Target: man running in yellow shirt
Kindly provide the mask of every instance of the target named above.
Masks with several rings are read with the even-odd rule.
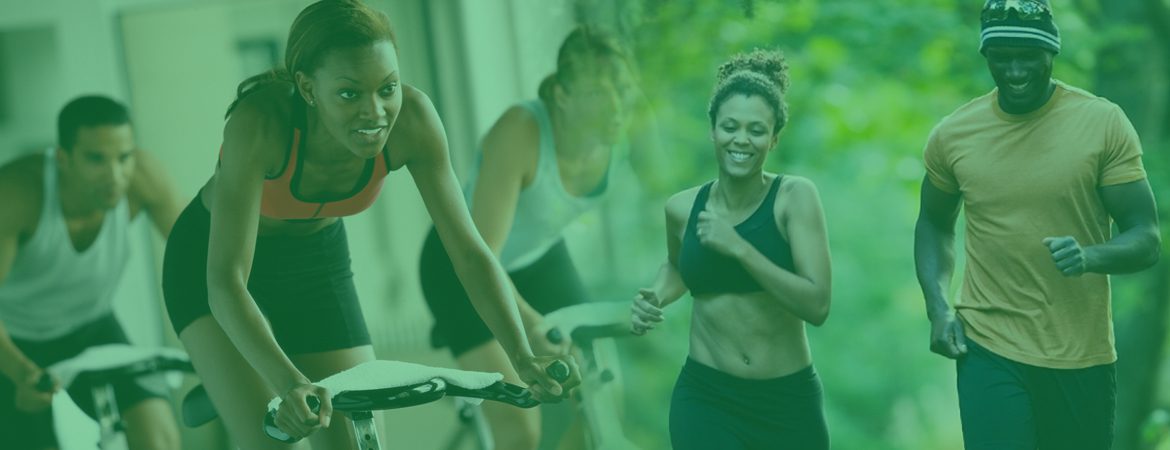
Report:
[[[1158,260],[1160,243],[1155,205],[1142,163],[1139,138],[1121,108],[1109,101],[1051,78],[1054,56],[1059,53],[1061,41],[1047,0],[989,0],[983,7],[981,48],[997,88],[957,109],[935,127],[924,150],[927,175],[922,184],[921,207],[915,234],[915,259],[931,325],[931,351],[957,360],[957,381],[966,450],[1105,450],[1112,445],[1115,405],[1115,353],[1108,274],[1139,272]],[[966,208],[966,266],[962,289],[953,310],[946,298],[953,270],[954,229],[960,205]],[[1121,232],[1111,237],[1111,218]]]

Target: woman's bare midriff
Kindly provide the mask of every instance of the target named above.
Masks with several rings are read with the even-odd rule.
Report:
[[[697,297],[694,301],[690,345],[690,357],[696,361],[737,377],[751,379],[777,378],[797,372],[811,365],[812,360],[805,333],[804,322],[786,310],[764,292],[744,294],[723,294]]]

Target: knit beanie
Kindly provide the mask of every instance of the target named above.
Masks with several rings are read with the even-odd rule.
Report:
[[[1061,46],[1059,31],[1053,20],[1052,11],[1048,0],[987,0],[981,12],[981,37],[980,52],[984,53],[987,47],[993,45],[1039,47],[1059,54]]]

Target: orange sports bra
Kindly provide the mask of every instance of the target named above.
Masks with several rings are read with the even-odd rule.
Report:
[[[309,219],[350,216],[369,208],[377,198],[380,192],[389,167],[387,152],[383,150],[380,157],[369,158],[366,163],[358,182],[350,192],[340,197],[327,199],[323,202],[312,202],[304,199],[298,194],[298,189],[303,162],[298,153],[301,130],[294,127],[292,146],[286,158],[286,164],[277,177],[266,179],[263,184],[261,206],[261,214],[267,217],[282,219]]]
[[[302,172],[303,161],[299,156],[299,146],[302,132],[299,128],[294,128],[291,148],[287,154],[284,166],[276,177],[266,178],[263,183],[260,213],[264,216],[284,220],[305,220],[354,215],[370,207],[377,198],[390,167],[386,150],[381,151],[381,157],[370,158],[353,190],[341,196],[323,201],[309,201],[300,196],[297,190]]]

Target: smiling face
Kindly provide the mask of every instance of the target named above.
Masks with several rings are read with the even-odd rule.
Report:
[[[754,176],[761,172],[768,153],[776,145],[778,138],[777,130],[774,130],[775,112],[764,99],[758,96],[735,94],[727,98],[718,108],[711,135],[717,160],[722,173],[734,177]]]
[[[327,133],[357,157],[370,158],[381,152],[385,145],[391,128],[395,122],[402,107],[402,96],[397,54],[391,41],[382,40],[366,46],[336,49],[328,53],[323,59],[320,67],[309,76],[299,71],[296,75],[298,86],[307,103],[315,107],[316,114]]]
[[[80,202],[85,207],[100,210],[108,210],[114,208],[126,194],[135,166],[133,133],[129,124],[82,127],[77,130],[76,140],[72,148],[57,152],[58,162],[62,176],[79,189],[74,190],[84,196]]]
[[[1053,53],[1047,50],[1035,47],[1017,46],[990,46],[984,51],[989,71],[998,88],[998,96],[1001,109],[1011,114],[1024,114],[1040,108],[1049,100],[1052,90]]]

